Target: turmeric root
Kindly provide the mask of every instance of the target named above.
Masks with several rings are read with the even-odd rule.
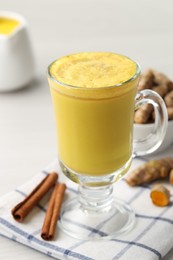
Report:
[[[151,69],[149,69],[145,71],[142,75],[139,82],[138,89],[138,90],[151,89],[153,84],[152,84],[154,79],[154,75]]]
[[[164,100],[167,107],[169,120],[173,119],[173,82],[164,74],[156,71],[152,69],[148,70],[142,74],[139,81],[138,90],[151,89],[158,93]],[[144,105],[138,109],[135,113],[134,120],[134,122],[140,124],[144,124],[154,122],[155,117],[154,114],[155,113],[153,107],[152,108],[150,104],[148,105]]]
[[[150,193],[150,196],[152,200],[153,204],[155,204],[155,205],[163,207],[168,205],[170,202],[170,192],[165,186],[161,185],[155,185],[152,189]]]
[[[166,158],[165,158],[157,160],[150,160],[150,161],[145,163],[127,175],[126,180],[127,183],[131,186],[136,186],[148,183],[158,179],[169,177],[168,176],[170,172],[172,168],[173,170],[173,158],[168,158],[170,157]]]
[[[161,86],[153,87],[152,90],[159,94],[162,98],[168,93],[169,89],[168,85],[159,85]]]
[[[154,79],[153,82],[154,80],[154,85],[159,85],[157,86],[161,85],[164,86],[168,86],[168,90],[169,90],[173,89],[173,83],[166,75],[155,70],[152,70],[152,71],[154,75]]]
[[[134,118],[134,122],[138,124],[143,124],[148,122],[149,118],[152,113],[154,109],[152,105],[150,104],[144,104],[141,108],[136,111]]]
[[[169,107],[173,107],[173,90],[171,91],[165,96],[164,100],[167,106]]]
[[[173,185],[173,168],[170,172],[169,179],[170,184]]]
[[[168,119],[171,120],[173,119],[173,107],[168,107],[167,109],[168,115]]]
[[[172,171],[173,167],[173,158],[167,157],[163,159],[165,160],[163,161],[166,161],[169,165]]]

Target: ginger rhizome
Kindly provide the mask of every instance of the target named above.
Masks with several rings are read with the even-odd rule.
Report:
[[[173,119],[173,83],[165,74],[161,73],[158,72],[152,69],[148,69],[141,75],[138,87],[138,90],[150,89],[156,92],[162,97],[165,102],[168,112],[168,118],[169,120]],[[152,105],[148,104],[146,104],[141,107],[135,112],[134,121],[135,123],[140,124],[152,123],[153,122],[155,117],[154,113],[154,109]]]
[[[168,177],[170,173],[173,168],[173,158],[162,158],[164,159],[152,160],[151,160],[145,163],[137,168],[127,175],[126,180],[127,183],[131,186],[136,186],[141,185],[152,182],[152,181],[165,178]],[[172,182],[173,184],[173,179]]]

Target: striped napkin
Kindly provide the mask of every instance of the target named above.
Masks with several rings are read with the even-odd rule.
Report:
[[[161,208],[153,205],[149,197],[151,185],[145,185],[145,187],[129,187],[123,179],[115,184],[115,196],[127,202],[134,210],[136,214],[136,223],[134,228],[129,232],[117,238],[106,241],[83,241],[72,238],[63,233],[60,229],[57,229],[54,241],[48,242],[41,239],[40,234],[41,228],[45,214],[47,203],[46,195],[44,198],[24,221],[23,223],[19,223],[14,220],[11,215],[11,209],[20,201],[50,172],[54,171],[61,172],[60,168],[56,160],[54,162],[28,182],[15,190],[0,198],[0,234],[11,239],[28,246],[41,252],[57,259],[74,259],[89,260],[93,259],[98,260],[113,260],[117,259],[126,260],[151,260],[160,259],[168,253],[173,246],[173,205]],[[70,199],[77,195],[77,185],[69,180],[62,174],[60,174],[60,181],[65,181],[67,185],[66,200]],[[168,156],[173,156],[173,144],[164,153],[152,156],[152,158],[157,158]],[[150,155],[150,158],[140,158],[134,159],[131,169],[135,168],[145,161],[151,159]],[[166,184],[169,188],[173,192],[173,188]],[[92,229],[92,232],[97,232],[97,229]],[[83,227],[90,229],[92,227]]]

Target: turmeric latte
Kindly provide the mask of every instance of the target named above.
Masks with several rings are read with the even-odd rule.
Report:
[[[6,35],[10,34],[19,26],[20,22],[14,19],[4,17],[0,17],[0,34],[2,34]]]
[[[56,117],[59,158],[63,164],[78,173],[94,176],[98,176],[112,173],[131,161],[132,139],[132,131],[134,111],[134,98],[136,93],[137,83],[137,67],[136,63],[124,56],[116,54],[104,52],[90,52],[86,53],[80,53],[60,58],[49,66],[49,83]]]

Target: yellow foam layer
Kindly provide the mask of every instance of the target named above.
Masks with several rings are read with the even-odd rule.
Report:
[[[117,54],[106,52],[90,52],[86,53],[80,53],[67,56],[61,58],[55,61],[50,68],[50,75],[60,82],[69,85],[84,88],[95,88],[108,87],[120,84],[130,79],[136,74],[137,68],[135,62],[124,56]]]

